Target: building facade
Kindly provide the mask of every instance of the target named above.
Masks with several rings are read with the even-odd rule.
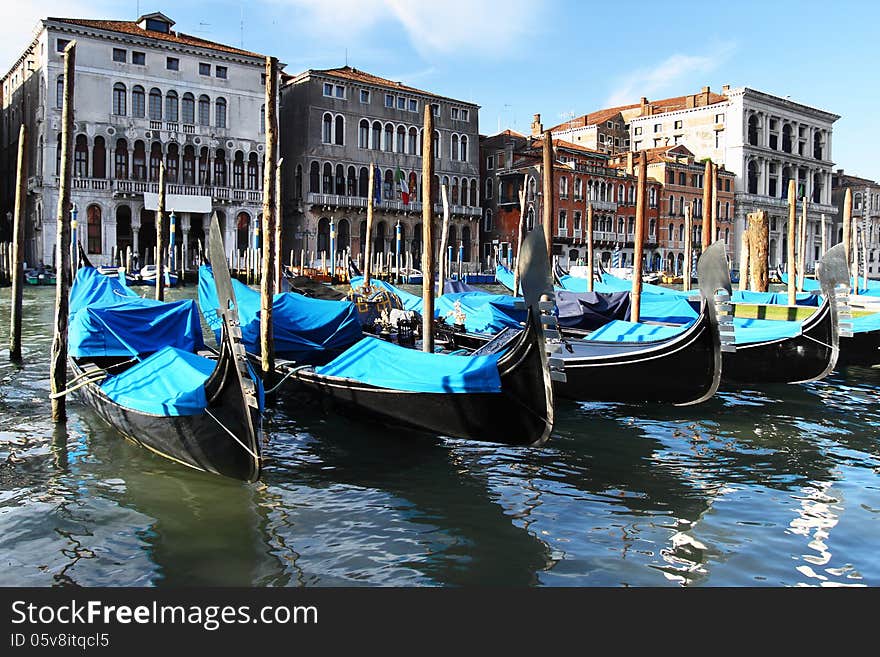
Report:
[[[832,178],[832,196],[834,205],[839,209],[833,220],[833,225],[828,226],[830,235],[835,236],[834,243],[842,242],[843,238],[843,227],[842,220],[845,192],[849,188],[852,194],[852,219],[859,233],[859,254],[860,272],[865,271],[862,262],[862,239],[866,253],[868,278],[880,278],[880,185],[876,181],[845,173],[843,169],[837,169]]]
[[[63,51],[68,42],[76,40],[72,198],[79,224],[78,237],[94,264],[109,264],[129,247],[139,254],[141,264],[153,261],[159,166],[165,161],[167,190],[166,209],[177,214],[178,244],[187,244],[187,262],[193,262],[199,240],[204,240],[211,211],[217,212],[224,230],[227,249],[245,248],[261,209],[264,138],[264,56],[173,31],[174,21],[158,12],[130,21],[47,18],[38,25],[35,36],[15,65],[3,78],[2,194],[3,216],[14,203],[15,160],[20,122],[27,123],[30,137],[26,237],[26,261],[53,263],[55,250],[63,88]]]
[[[422,142],[425,105],[431,105],[434,117],[435,178],[433,203],[436,216],[442,216],[440,186],[446,184],[450,209],[449,245],[463,250],[466,267],[476,268],[479,260],[480,175],[479,170],[478,105],[423,91],[346,66],[327,70],[309,70],[286,79],[282,87],[280,123],[283,185],[284,249],[292,251],[297,262],[302,251],[317,259],[324,252],[329,259],[331,221],[335,224],[337,253],[348,251],[355,260],[363,252],[366,239],[366,213],[370,165],[380,179],[381,200],[374,206],[373,253],[395,253],[397,225],[401,235],[401,253],[411,253],[417,267],[422,252]]]

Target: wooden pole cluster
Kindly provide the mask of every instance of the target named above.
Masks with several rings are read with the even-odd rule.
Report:
[[[594,283],[593,279],[594,275],[593,271],[594,263],[593,232],[593,207],[590,201],[587,207],[587,268],[588,272],[587,281],[587,291],[592,292],[594,287]]]
[[[26,145],[28,134],[26,124],[21,124],[19,134],[16,187],[14,213],[13,243],[12,252],[13,260],[11,268],[12,296],[12,304],[10,334],[10,360],[21,360],[21,341],[24,270],[23,271],[24,248],[24,221],[27,187],[27,149]]]
[[[702,239],[701,247],[704,252],[711,244],[712,240],[711,232],[712,228],[712,192],[713,164],[708,158],[705,163],[703,185],[703,206],[702,229],[701,235]]]
[[[364,250],[363,286],[369,287],[371,283],[372,248],[371,241],[373,222],[373,217],[375,174],[375,165],[371,161],[368,177],[368,194],[366,214],[366,230]]]
[[[685,219],[684,263],[684,269],[682,273],[683,281],[683,290],[687,291],[691,290],[691,270],[693,255],[693,224],[692,209],[690,205],[686,205],[684,209]]]
[[[275,226],[274,237],[274,285],[276,293],[282,289],[282,278],[283,256],[282,248],[283,244],[283,216],[282,193],[282,168],[283,158],[279,158],[276,166],[275,189],[276,197],[274,222]]]
[[[56,241],[56,296],[53,340],[50,367],[50,381],[52,416],[54,422],[63,421],[66,417],[65,396],[56,394],[65,390],[67,380],[68,324],[69,303],[68,292],[71,281],[70,256],[70,226],[74,98],[76,41],[71,41],[65,48],[63,58],[64,77],[63,86],[61,152],[59,188],[59,197],[56,215],[57,230]]]
[[[646,200],[647,159],[646,153],[641,153],[639,159],[637,173],[636,213],[635,224],[633,272],[632,278],[631,321],[638,323],[640,319],[640,301],[642,289],[642,264],[644,245],[647,207]]]
[[[554,206],[552,136],[550,131],[546,130],[543,134],[542,171],[543,211],[542,216],[545,241],[548,252],[548,258],[552,268],[553,242],[553,226]]]
[[[155,264],[156,268],[155,295],[156,300],[160,301],[164,301],[164,269],[165,235],[164,225],[165,203],[166,184],[164,159],[160,161],[159,174],[159,182],[158,205],[155,217],[156,239],[156,260]]]
[[[422,199],[423,247],[422,267],[423,281],[423,351],[433,354],[434,348],[433,328],[434,314],[434,265],[433,206],[434,162],[433,141],[434,127],[433,112],[430,104],[425,103],[424,112],[423,156],[422,161]]]
[[[788,305],[793,306],[796,304],[796,280],[797,268],[795,258],[796,226],[796,184],[794,179],[789,180],[788,195],[788,201],[789,211],[787,231],[787,257],[788,291]]]
[[[747,257],[749,267],[747,271],[745,265],[741,266],[741,277],[747,277],[752,291],[767,292],[769,288],[769,223],[765,211],[761,210],[747,215],[748,224],[744,233],[747,237],[748,246]],[[741,284],[740,289],[746,289]]]
[[[274,377],[275,364],[272,314],[276,272],[275,221],[278,172],[276,171],[278,154],[277,90],[278,74],[278,59],[267,55],[265,65],[266,147],[263,188],[263,236],[261,290],[261,315],[260,328],[262,377],[265,382],[271,382]]]
[[[447,186],[444,184],[440,187],[443,212],[443,217],[441,227],[439,258],[438,290],[437,295],[442,297],[446,277],[451,275],[451,262],[447,255],[448,242],[449,220],[449,207]]]

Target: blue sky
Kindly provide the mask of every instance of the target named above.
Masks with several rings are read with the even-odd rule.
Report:
[[[0,12],[0,54],[4,69],[24,46],[39,17],[48,15],[134,19],[139,12],[162,11],[174,19],[180,31],[278,56],[290,72],[343,65],[347,61],[358,68],[434,92],[480,104],[480,132],[490,134],[507,127],[527,132],[533,113],[541,113],[545,126],[613,104],[692,93],[706,84],[719,91],[723,84],[745,85],[828,110],[843,116],[834,126],[833,156],[838,166],[856,174],[880,180],[880,131],[861,127],[874,119],[880,102],[880,3],[862,2],[767,1],[594,3],[563,0],[190,0],[30,0],[26,3],[4,2]]]

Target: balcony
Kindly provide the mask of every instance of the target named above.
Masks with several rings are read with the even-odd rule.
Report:
[[[581,239],[582,237],[582,230],[577,228],[573,230],[573,237],[576,239]]]
[[[587,202],[587,205],[592,204],[594,210],[609,211],[613,212],[617,210],[617,203],[609,201],[599,200],[591,200]]]
[[[788,206],[787,198],[777,198],[770,196],[737,192],[735,196],[737,206],[757,209],[762,207],[766,207],[788,211]],[[810,201],[808,207],[811,212],[825,213],[831,215],[837,213],[837,206],[819,203],[819,204]],[[799,212],[801,205],[801,201],[799,198],[798,203]]]
[[[306,197],[306,204],[313,206],[322,206],[360,208],[366,208],[368,199],[364,197],[328,194],[322,194],[310,192]],[[399,200],[384,200],[376,206],[378,210],[416,213],[422,213],[422,204],[419,200],[405,204]],[[469,217],[480,217],[482,213],[481,207],[476,207],[457,205],[450,205],[450,214]],[[443,209],[442,204],[434,203],[434,212],[442,216]]]
[[[561,238],[564,238],[568,237],[568,232],[567,228],[558,228],[557,231],[557,236]]]
[[[168,195],[195,196],[209,196],[218,201],[222,201],[251,204],[262,204],[262,190],[246,190],[221,186],[199,185],[188,185],[169,183],[165,186]],[[158,193],[159,187],[157,182],[134,180],[114,180],[102,178],[73,177],[72,182],[72,190],[80,191],[111,192],[115,195],[153,193]],[[54,176],[54,184],[57,189],[59,183],[59,176]]]

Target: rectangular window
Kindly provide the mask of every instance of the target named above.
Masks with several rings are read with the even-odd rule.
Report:
[[[567,214],[565,210],[560,210],[559,214],[558,225],[559,231],[567,229]]]
[[[642,141],[636,141],[634,144],[634,150],[639,151],[637,150],[641,150],[642,145]]]
[[[223,66],[215,66],[215,74],[217,78],[223,79],[227,79],[227,67]]]
[[[329,83],[324,83],[323,88],[323,95],[326,97],[332,97],[333,95],[333,85]]]
[[[113,62],[127,63],[127,52],[125,49],[113,48]]]
[[[370,101],[370,91],[366,90],[360,90],[360,95],[359,93],[361,103],[368,104]]]
[[[63,52],[68,44],[70,43],[70,39],[60,39],[60,38],[56,40],[56,48],[57,52]]]
[[[486,166],[487,170],[494,170],[495,166],[495,164],[494,166],[495,160],[494,156],[488,156],[487,159]]]
[[[414,99],[410,99],[408,103],[408,110],[411,112],[418,112],[418,101]]]
[[[674,138],[674,144],[678,144],[681,143],[681,136],[679,135],[675,135]]]
[[[172,57],[166,57],[166,70],[179,71],[179,59]]]
[[[637,135],[641,135],[642,133],[642,127],[640,126],[638,126],[634,128],[634,134]]]
[[[440,105],[435,103],[431,105],[433,113],[434,116],[439,117],[440,115]]]
[[[265,73],[261,73],[261,86],[265,87],[266,83],[266,75]]]
[[[654,133],[658,133],[662,131],[662,123],[658,123],[654,124]]]
[[[335,85],[335,97],[339,99],[345,99],[345,88],[346,87],[337,85],[336,87]]]
[[[461,109],[460,112],[460,120],[465,122],[469,120],[468,117],[468,110],[466,109]]]
[[[199,63],[199,74],[205,76],[210,76],[211,72],[211,65],[208,63]]]
[[[385,102],[384,104],[386,108],[393,108],[394,106],[394,96],[391,94],[385,94]]]
[[[406,108],[406,103],[407,99],[404,97],[397,97],[397,109],[401,110],[405,110]]]
[[[575,211],[573,217],[573,227],[576,232],[581,229],[581,211]]]
[[[139,65],[145,65],[145,52],[132,51],[132,64]]]
[[[716,114],[715,117],[715,122],[721,124],[719,123],[724,123],[724,114]]]
[[[614,124],[612,121],[608,121],[606,124],[606,125],[608,129],[612,129],[614,128]]]
[[[683,121],[681,120],[676,120],[674,123],[674,129],[682,129],[683,125]]]
[[[458,120],[459,118],[459,112],[458,108],[451,108],[451,116],[452,120]]]

